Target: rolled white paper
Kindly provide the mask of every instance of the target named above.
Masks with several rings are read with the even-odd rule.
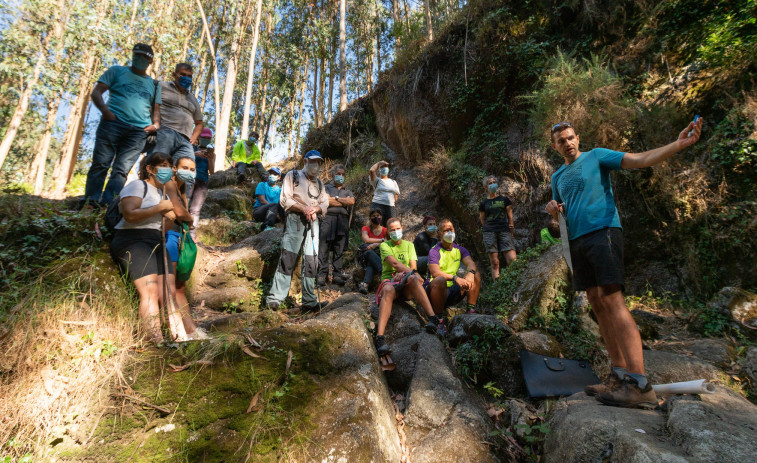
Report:
[[[690,381],[656,385],[651,386],[656,394],[711,394],[715,392],[715,386],[704,379]]]

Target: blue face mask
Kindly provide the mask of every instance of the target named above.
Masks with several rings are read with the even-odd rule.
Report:
[[[344,176],[340,175],[335,175],[334,178],[334,183],[338,185],[343,185],[344,181],[345,181]]]
[[[436,233],[438,229],[439,228],[435,225],[431,225],[427,227],[427,231],[430,233]]]
[[[387,167],[384,167],[379,170],[381,177],[386,176],[389,174],[389,168]]]
[[[178,85],[184,89],[188,89],[191,87],[192,83],[192,77],[190,76],[180,76],[178,80]]]
[[[275,185],[279,178],[278,176],[274,175],[269,175],[268,180],[269,185]]]
[[[136,69],[143,71],[147,69],[150,64],[149,58],[141,54],[133,54],[132,61],[132,66]]]
[[[498,185],[497,183],[493,183],[493,184],[488,185],[488,188],[489,192],[494,193],[496,193],[498,189]]]
[[[157,172],[155,175],[156,179],[160,184],[164,184],[171,180],[173,176],[173,169],[170,167],[158,167]]]
[[[182,181],[189,184],[193,184],[195,181],[196,172],[185,169],[179,169],[176,173],[177,178]]]

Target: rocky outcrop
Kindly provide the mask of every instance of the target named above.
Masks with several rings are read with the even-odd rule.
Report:
[[[252,195],[236,187],[225,187],[218,189],[209,189],[206,200],[201,211],[201,218],[211,218],[220,216],[223,212],[238,220],[252,220],[253,204]]]
[[[559,246],[553,246],[527,267],[519,279],[521,285],[514,297],[514,303],[515,309],[509,317],[508,324],[513,330],[518,331],[524,327],[531,316],[535,314],[546,314],[553,307],[558,295],[572,294],[572,289],[568,286],[571,280],[568,267],[563,257]]]
[[[563,354],[562,347],[555,337],[551,335],[543,333],[537,330],[525,331],[527,332],[516,333],[516,335],[520,340],[522,342],[525,349],[538,354],[553,357],[562,357]]]
[[[226,248],[218,250],[209,250],[200,246],[198,253],[197,263],[190,279],[187,283],[187,295],[193,305],[200,305],[203,301],[206,307],[217,310],[232,308],[239,311],[256,310],[261,302],[260,297],[263,290],[259,287],[261,279],[270,280],[278,263],[279,247],[282,230],[275,228],[252,236]]]
[[[757,339],[757,295],[737,287],[725,287],[708,303],[709,307],[726,315],[741,332],[752,339]]]
[[[757,407],[726,388],[718,387],[715,394],[696,396],[678,396],[669,400],[665,411],[648,411],[605,406],[582,393],[560,400],[555,406],[549,422],[551,430],[544,445],[544,461],[548,463],[607,461],[612,462],[740,462],[752,460],[757,450],[757,442],[754,438],[757,427]]]
[[[669,352],[646,350],[644,352],[644,363],[647,376],[653,384],[661,384],[694,380],[698,379],[717,380],[721,372],[716,367],[709,363],[695,358]]]

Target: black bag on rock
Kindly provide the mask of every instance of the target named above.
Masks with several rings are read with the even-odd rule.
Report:
[[[588,362],[575,360],[549,357],[531,352],[525,349],[520,351],[520,358],[524,377],[529,396],[533,398],[540,398],[571,395],[578,392],[582,392],[586,386],[600,383],[599,378],[595,375]]]

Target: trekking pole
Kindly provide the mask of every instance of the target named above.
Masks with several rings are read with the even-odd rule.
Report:
[[[175,330],[173,325],[177,322],[172,319],[177,311],[175,305],[173,297],[171,293],[169,281],[170,271],[168,265],[168,260],[166,242],[166,229],[165,218],[161,217],[161,239],[164,270],[164,303],[161,311],[165,311],[165,317],[168,324],[169,332],[173,342],[180,337],[183,341],[186,335],[180,336],[183,326],[179,330],[178,325]],[[165,185],[163,185],[161,200],[166,197],[165,189]],[[179,322],[183,323],[180,317]]]
[[[320,290],[318,285],[317,278],[319,268],[319,262],[317,253],[315,248],[314,241],[314,233],[312,223],[308,221],[308,228],[310,229],[311,245],[313,250],[315,261],[315,267],[316,265],[315,272],[316,274],[315,283],[317,298],[318,307],[319,315],[321,310],[321,305]]]

